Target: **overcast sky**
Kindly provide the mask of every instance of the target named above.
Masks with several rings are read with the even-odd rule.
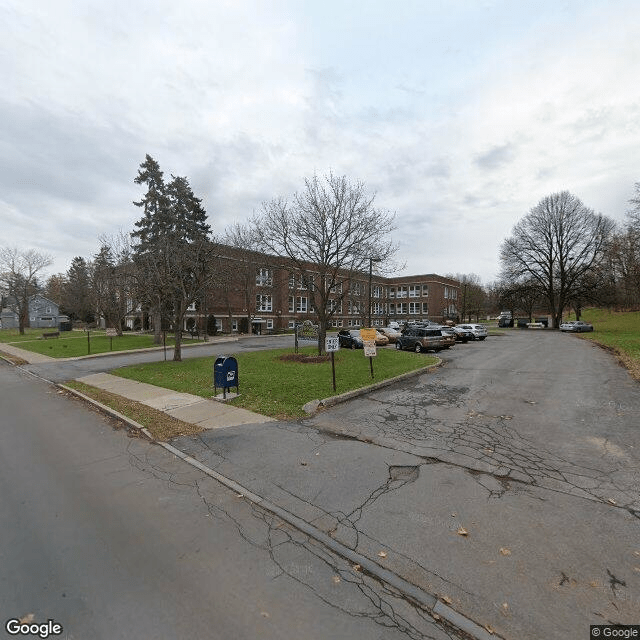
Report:
[[[636,0],[509,0],[258,0],[106,0],[1,0],[0,11],[0,244],[40,250],[55,258],[49,273],[66,272],[74,255],[89,258],[98,250],[98,236],[131,230],[142,212],[131,203],[144,193],[132,180],[148,152],[168,174],[186,176],[207,210],[214,233],[234,222],[243,222],[267,200],[302,189],[304,177],[332,172],[364,183],[380,207],[395,212],[403,273],[477,273],[486,284],[497,278],[499,246],[516,222],[547,194],[568,189],[595,210],[623,222],[635,181],[640,181],[640,2]]]

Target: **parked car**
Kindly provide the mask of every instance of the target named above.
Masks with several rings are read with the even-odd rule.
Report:
[[[353,349],[363,348],[364,344],[360,336],[360,329],[343,329],[338,332],[339,346],[341,347]]]
[[[430,325],[423,328],[432,329],[436,328],[440,329],[442,335],[444,340],[444,348],[449,348],[456,344],[456,338],[455,334],[451,331],[451,327],[444,325]]]
[[[384,328],[381,328],[377,330],[388,338],[389,343],[395,343],[397,339],[402,333],[398,330],[393,328],[388,327]]]
[[[474,340],[474,334],[469,330],[464,329],[459,326],[453,326],[451,327],[446,327],[446,329],[449,333],[453,334],[457,342],[467,343],[470,340]]]
[[[583,321],[576,320],[563,323],[559,327],[561,331],[574,332],[589,332],[594,330],[593,325]]]
[[[464,330],[469,331],[473,334],[475,340],[485,340],[487,336],[487,330],[485,325],[481,324],[459,324],[457,326]]]
[[[386,335],[379,330],[376,330],[376,337],[375,342],[376,346],[385,346],[389,344],[390,340]]]
[[[429,327],[408,327],[397,340],[395,344],[397,350],[408,349],[413,350],[418,353],[425,351],[439,351],[451,345],[445,343],[449,343],[450,335],[447,340],[444,335],[443,337],[441,328]]]

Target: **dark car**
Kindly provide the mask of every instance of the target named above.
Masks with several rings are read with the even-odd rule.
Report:
[[[443,336],[442,331],[440,327],[419,327],[408,327],[398,339],[395,344],[397,350],[409,349],[419,353],[423,351],[439,351],[446,348],[451,344],[450,340],[451,336]]]
[[[338,332],[339,346],[341,347],[353,349],[363,348],[364,344],[362,339],[360,336],[360,329],[350,329],[352,330],[343,329]]]

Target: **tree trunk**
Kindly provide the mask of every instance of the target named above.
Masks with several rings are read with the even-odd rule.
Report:
[[[175,343],[174,350],[173,361],[181,361],[181,349],[182,329],[180,324],[177,324],[175,330]]]
[[[154,309],[151,313],[153,320],[153,324],[154,336],[153,343],[158,345],[162,343],[162,319],[161,314],[158,310]]]

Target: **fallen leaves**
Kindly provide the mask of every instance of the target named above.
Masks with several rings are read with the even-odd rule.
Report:
[[[501,547],[499,550],[500,554],[504,556],[510,556],[511,554],[511,550],[507,548]]]
[[[334,575],[332,579],[332,580],[334,584],[338,584],[341,582],[341,578],[339,576],[335,575]]]
[[[381,558],[385,558],[387,557],[387,553],[384,551],[379,551],[377,555]]]
[[[357,572],[361,571],[361,565],[357,564],[353,564],[355,565],[352,565],[352,569]]]
[[[612,505],[617,505],[617,502],[613,499],[608,497],[607,502]]]
[[[466,537],[470,534],[469,533],[464,527],[460,526],[457,530],[458,535],[465,537]]]
[[[35,618],[35,616],[33,613],[29,613],[19,619],[19,621],[20,625],[32,623]]]
[[[442,600],[447,604],[452,604],[453,600],[447,595],[443,595],[445,596],[442,596]]]

